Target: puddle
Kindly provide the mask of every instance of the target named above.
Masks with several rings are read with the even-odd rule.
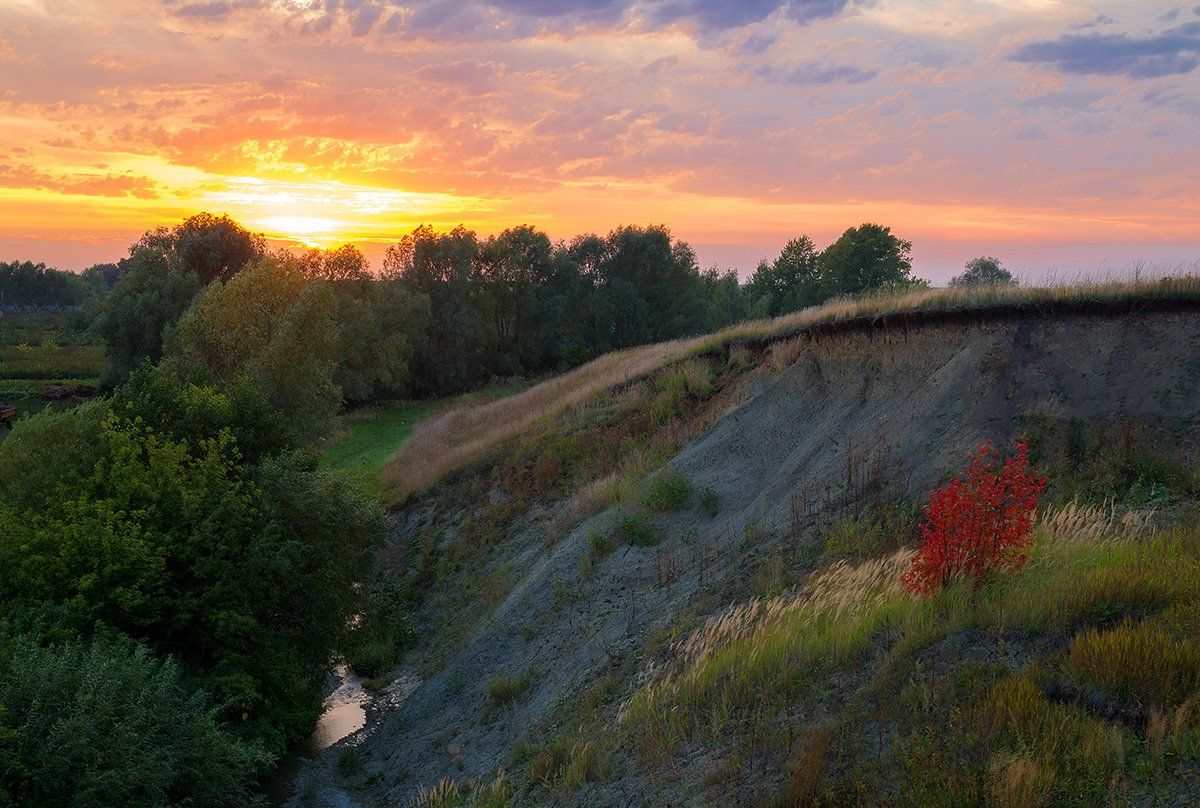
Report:
[[[326,699],[324,712],[319,719],[309,740],[309,748],[316,752],[323,750],[353,733],[363,728],[366,722],[365,704],[368,696],[362,686],[364,678],[350,673],[346,665],[340,665],[333,673],[339,684]]]

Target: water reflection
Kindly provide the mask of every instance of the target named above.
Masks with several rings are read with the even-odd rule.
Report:
[[[310,738],[310,748],[315,751],[321,751],[362,728],[366,721],[365,704],[367,697],[362,685],[364,679],[350,672],[346,665],[341,665],[333,672],[338,681],[338,685],[325,701],[325,708]]]

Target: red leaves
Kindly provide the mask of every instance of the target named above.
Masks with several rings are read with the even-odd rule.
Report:
[[[1039,493],[1045,488],[1046,480],[1029,472],[1026,443],[1017,442],[1013,456],[1002,459],[988,442],[971,455],[962,475],[945,486],[932,492],[921,529],[922,540],[912,566],[904,580],[907,588],[930,595],[949,580],[960,577],[970,579],[977,587],[993,569],[1016,570],[1028,560],[1022,549],[1031,544],[1033,517]]]

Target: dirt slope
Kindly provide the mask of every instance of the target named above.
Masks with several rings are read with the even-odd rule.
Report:
[[[582,696],[600,680],[621,700],[635,684],[648,638],[672,628],[677,630],[752,592],[754,578],[781,558],[800,567],[818,557],[816,527],[821,520],[883,491],[916,499],[960,465],[964,452],[983,440],[1010,441],[1032,412],[1089,420],[1121,414],[1147,422],[1180,422],[1200,415],[1200,314],[1158,314],[1149,316],[1048,318],[838,337],[791,346],[792,362],[779,373],[760,366],[752,372],[745,399],[670,463],[697,486],[716,492],[715,514],[697,506],[655,517],[665,539],[655,547],[621,546],[582,573],[593,533],[611,534],[623,510],[615,506],[577,525],[551,548],[532,520],[505,548],[505,573],[515,583],[499,605],[469,630],[459,650],[400,705],[378,711],[358,743],[362,774],[342,780],[329,765],[321,776],[324,786],[296,805],[401,805],[438,780],[488,778],[497,768],[511,768],[518,743],[578,719]],[[591,804],[703,804],[702,792],[654,784],[627,756],[618,756],[606,783],[588,786],[568,799]],[[511,682],[517,695],[501,704],[493,693],[497,682]],[[397,523],[410,527],[416,517],[400,511]]]

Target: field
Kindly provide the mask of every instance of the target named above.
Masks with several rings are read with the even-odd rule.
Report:
[[[18,313],[0,317],[0,403],[15,404],[18,408],[18,415],[44,408],[48,403],[42,392],[49,385],[71,385],[94,386],[103,368],[105,359],[103,346],[93,343],[82,324],[69,313]]]

